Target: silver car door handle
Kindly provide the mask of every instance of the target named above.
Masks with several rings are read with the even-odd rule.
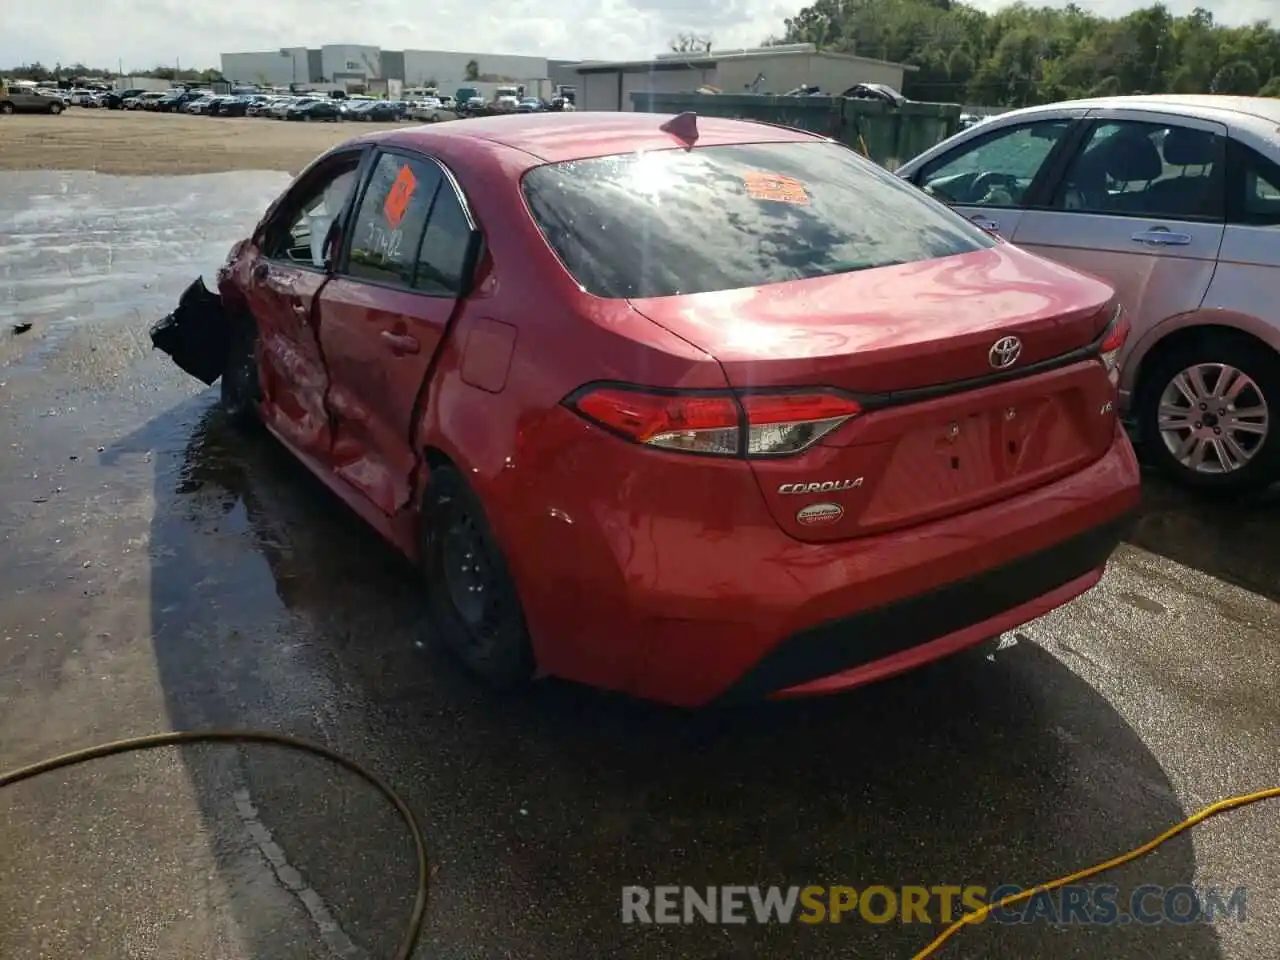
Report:
[[[999,231],[999,222],[978,215],[971,218],[971,222],[978,226],[982,229],[992,231]]]
[[[1192,238],[1190,234],[1172,232],[1165,228],[1154,228],[1147,231],[1141,231],[1133,234],[1131,239],[1135,242],[1158,246],[1179,246],[1191,244]]]

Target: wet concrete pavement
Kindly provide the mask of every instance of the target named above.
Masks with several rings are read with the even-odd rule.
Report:
[[[317,739],[384,772],[425,821],[433,858],[433,896],[422,958],[909,957],[933,936],[924,925],[623,926],[619,891],[624,884],[1029,884],[1066,873],[1137,845],[1214,799],[1280,782],[1280,501],[1200,505],[1153,480],[1142,524],[1095,592],[1020,631],[1020,642],[991,660],[969,655],[833,700],[682,714],[552,683],[506,701],[479,690],[422,641],[414,574],[270,440],[232,432],[207,391],[149,351],[145,328],[198,272],[208,275],[285,180],[279,175],[233,174],[144,182],[76,174],[0,174],[0,646],[0,770],[99,741],[160,730],[215,726],[262,727]],[[121,757],[14,787],[0,794],[0,957],[281,959],[390,956],[411,903],[412,849],[392,813],[364,786],[318,762],[266,749],[209,747]],[[1211,822],[1108,878],[1126,890],[1140,884],[1248,886],[1247,922],[1073,929],[987,925],[962,932],[939,957],[1255,958],[1280,955],[1280,804],[1255,806]],[[7,332],[19,318],[35,325],[19,338]]]

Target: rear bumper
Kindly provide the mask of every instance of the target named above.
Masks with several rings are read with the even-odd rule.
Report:
[[[824,544],[798,542],[777,527],[744,464],[710,460],[681,464],[682,486],[673,490],[671,464],[650,451],[621,457],[617,439],[583,426],[567,412],[549,437],[554,453],[511,489],[511,514],[499,508],[493,516],[519,588],[540,667],[546,673],[671,704],[696,707],[713,701],[830,693],[912,668],[1034,619],[1094,585],[1140,501],[1140,474],[1131,445],[1119,427],[1105,456],[1070,476],[994,504],[903,530]]]
[[[1113,550],[1131,531],[1135,517],[1130,512],[1047,548],[949,584],[795,633],[773,648],[722,695],[721,700],[752,700],[768,697],[812,696],[835,692],[886,677],[953,653],[1029,621],[1073,599],[1097,583]]]

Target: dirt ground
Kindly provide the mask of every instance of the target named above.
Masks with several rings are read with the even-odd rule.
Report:
[[[215,118],[72,108],[59,116],[19,115],[0,118],[0,170],[87,170],[120,175],[175,175],[251,169],[296,173],[318,154],[338,142],[388,125],[289,122],[254,118]]]

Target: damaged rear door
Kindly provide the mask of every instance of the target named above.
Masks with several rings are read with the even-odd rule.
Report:
[[[327,243],[332,225],[346,216],[364,150],[337,153],[308,171],[269,213],[254,239],[256,246],[241,259],[234,280],[258,326],[260,349],[259,363],[263,396],[262,414],[268,426],[299,451],[327,464],[333,436],[326,404],[329,377],[319,339],[316,298],[329,280]]]
[[[416,416],[434,359],[467,287],[463,283],[475,254],[473,246],[474,222],[453,179],[437,161],[403,149],[385,149],[377,155],[354,214],[344,257],[318,300],[321,341],[330,377],[328,405],[336,428],[331,458],[334,471],[390,516],[409,502],[417,456],[412,442]]]

